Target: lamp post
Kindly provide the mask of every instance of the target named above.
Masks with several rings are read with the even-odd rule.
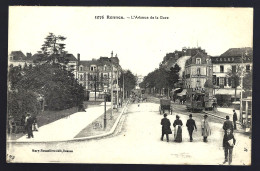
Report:
[[[240,121],[242,124],[243,126],[243,110],[242,103],[243,93],[242,95],[243,91],[243,73],[244,75],[243,71],[244,67],[243,66],[243,51],[242,54],[241,53],[242,57],[241,61],[242,59],[241,72],[241,77],[240,75],[241,79],[241,86],[240,101]]]
[[[107,95],[105,91],[104,98],[104,129],[106,129],[107,120],[106,115],[106,101]]]
[[[112,66],[111,79],[111,114],[110,119],[114,118],[113,117],[113,72],[114,72],[113,68],[113,64],[110,66]]]

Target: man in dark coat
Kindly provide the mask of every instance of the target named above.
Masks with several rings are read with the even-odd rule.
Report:
[[[167,142],[169,142],[169,139],[168,134],[171,134],[172,132],[170,128],[171,122],[170,124],[170,120],[167,118],[167,114],[164,114],[164,117],[161,121],[162,128],[162,132],[161,141],[163,141],[164,135],[165,134],[166,134]]]
[[[227,129],[226,134],[225,132],[223,140],[223,144],[225,159],[223,163],[224,165],[227,161],[229,164],[229,166],[232,162],[232,156],[233,148],[236,142],[236,139],[235,139],[233,134],[230,129]]]
[[[33,139],[34,135],[33,137],[32,126],[34,121],[31,115],[29,113],[29,116],[27,120],[27,125],[26,125],[28,136],[27,138],[31,138],[32,137]]]
[[[229,120],[229,116],[226,116],[226,120],[223,125],[223,128],[226,134],[227,129],[230,129],[233,134],[233,126],[232,121]]]
[[[190,138],[190,142],[194,141],[193,140],[192,136],[194,128],[195,128],[197,132],[197,128],[195,122],[192,118],[192,114],[190,114],[189,116],[189,120],[188,118],[186,125],[189,133]]]
[[[238,129],[236,128],[237,114],[234,109],[233,112],[233,118],[234,130]]]

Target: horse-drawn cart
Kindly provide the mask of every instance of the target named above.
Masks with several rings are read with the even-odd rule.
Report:
[[[159,108],[160,114],[162,114],[166,111],[164,110],[168,110],[171,115],[172,113],[171,103],[170,99],[160,99],[160,104]]]

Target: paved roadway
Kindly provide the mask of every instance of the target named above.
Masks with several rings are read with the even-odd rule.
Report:
[[[183,129],[183,143],[177,143],[173,142],[173,135],[170,136],[170,142],[160,141],[161,129],[160,121],[162,117],[159,113],[159,104],[148,102],[146,103],[141,103],[140,107],[135,104],[131,104],[128,108],[127,113],[123,115],[115,134],[109,137],[100,139],[84,141],[64,143],[22,144],[15,144],[8,146],[8,150],[7,154],[15,156],[14,162],[49,162],[72,163],[113,163],[148,164],[198,164],[217,165],[223,162],[224,158],[224,152],[222,148],[222,139],[223,135],[222,126],[222,121],[217,122],[211,121],[210,124],[213,134],[208,138],[210,142],[206,143],[202,142],[200,127],[200,121],[202,117],[199,115],[195,116],[194,118],[197,123],[198,131],[194,133],[194,142],[189,142],[188,132],[184,126]],[[234,149],[233,156],[233,164],[239,165],[250,164],[251,147],[251,140],[246,136],[242,134],[236,133],[237,144]],[[31,152],[34,150],[70,150],[74,152]],[[188,118],[187,113],[183,114],[177,112],[185,125]],[[172,124],[175,118],[176,112],[172,115],[168,116]]]

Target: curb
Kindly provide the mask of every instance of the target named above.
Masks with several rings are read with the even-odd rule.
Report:
[[[116,121],[110,131],[106,133],[99,135],[92,136],[88,137],[75,138],[67,140],[50,141],[34,141],[30,142],[26,141],[22,141],[10,140],[6,142],[8,143],[18,143],[16,144],[25,143],[27,144],[32,143],[50,143],[67,142],[72,142],[76,141],[89,140],[93,139],[102,138],[110,135],[113,134],[122,116],[126,109],[129,102],[129,99],[126,103],[126,104],[124,108],[118,117]]]
[[[226,118],[224,117],[219,116],[214,114],[203,111],[202,113],[204,113],[215,117],[221,119],[226,120]],[[241,123],[237,121],[237,124],[242,125]]]

